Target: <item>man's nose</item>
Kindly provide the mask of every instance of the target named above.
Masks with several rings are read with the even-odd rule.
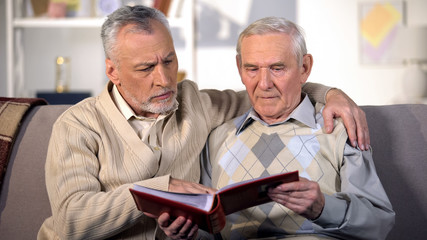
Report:
[[[165,67],[160,64],[155,68],[155,70],[154,81],[156,85],[162,86],[166,86],[170,83],[170,79],[168,77],[167,71],[165,68]]]
[[[265,89],[269,89],[273,87],[273,84],[270,70],[267,68],[261,68],[259,73],[260,73],[258,86],[262,89],[267,90]]]

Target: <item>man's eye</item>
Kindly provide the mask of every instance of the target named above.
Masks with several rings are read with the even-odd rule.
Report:
[[[173,60],[166,60],[165,62],[164,60],[164,65],[168,65],[173,62],[171,61]]]
[[[151,71],[154,67],[155,66],[148,66],[148,67],[140,69],[137,71],[147,72]]]

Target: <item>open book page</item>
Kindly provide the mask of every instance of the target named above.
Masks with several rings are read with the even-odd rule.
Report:
[[[148,188],[138,185],[135,184],[133,188],[134,190],[147,193],[153,195],[166,199],[174,201],[183,203],[203,210],[207,212],[212,209],[214,198],[214,196],[210,194],[188,194],[184,193],[168,192],[159,190]]]

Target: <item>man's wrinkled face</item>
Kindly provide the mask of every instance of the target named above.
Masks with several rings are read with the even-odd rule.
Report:
[[[114,62],[111,58],[106,60],[107,74],[112,82],[116,85],[120,93],[137,115],[148,117],[156,117],[161,113],[166,113],[173,109],[177,93],[177,78],[178,62],[174,47],[172,38],[167,29],[160,23],[156,21],[152,21],[152,27],[153,31],[149,33],[142,31],[134,31],[134,25],[130,24],[123,27],[118,34],[116,50],[114,52]]]
[[[285,120],[293,110],[297,107],[301,100],[301,92],[302,84],[306,82],[310,72],[312,63],[311,55],[307,54],[304,56],[303,63],[300,67],[291,48],[291,41],[289,35],[282,33],[270,33],[261,35],[253,35],[243,38],[241,45],[241,58],[237,57],[237,65],[242,81],[245,86],[252,104],[255,110],[265,122],[270,124]]]

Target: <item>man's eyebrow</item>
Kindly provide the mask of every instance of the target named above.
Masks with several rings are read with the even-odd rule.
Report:
[[[249,63],[245,63],[244,62],[243,67],[247,68],[254,67],[259,67],[257,65]]]
[[[164,59],[168,59],[175,56],[177,54],[173,51],[169,53]]]
[[[153,66],[158,64],[158,61],[147,61],[145,62],[141,62],[135,65],[134,67],[137,68],[142,66],[146,67],[144,66]],[[163,59],[161,60],[164,61],[176,55],[176,53],[172,51],[173,52],[171,52]]]
[[[286,66],[285,63],[281,62],[276,62],[271,64],[270,63],[269,67],[280,66]],[[249,63],[246,63],[242,65],[246,68],[256,67],[260,67],[258,65]]]
[[[270,65],[271,66],[285,66],[285,63],[281,62],[277,62]]]
[[[135,65],[134,68],[137,68],[142,66],[144,67],[149,66],[153,66],[157,64],[159,62],[155,61],[151,62],[147,61],[148,62],[141,62]]]

